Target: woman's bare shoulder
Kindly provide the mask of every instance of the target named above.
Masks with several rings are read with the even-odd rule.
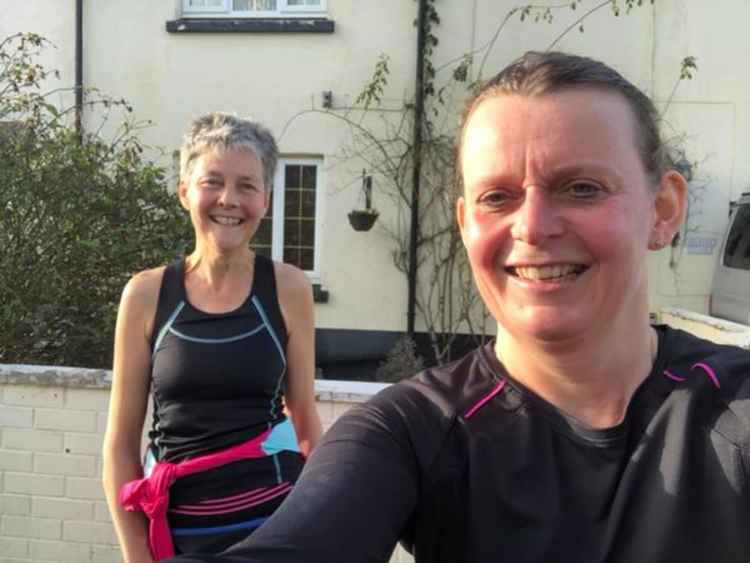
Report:
[[[274,262],[278,301],[287,327],[298,326],[300,322],[310,322],[313,316],[313,305],[312,286],[306,274],[298,268],[292,265],[279,262]]]
[[[295,266],[288,264],[274,261],[274,269],[279,297],[282,298],[287,296],[293,298],[301,292],[306,293],[311,292],[311,284],[306,274],[301,270]]]
[[[122,305],[128,305],[147,309],[155,309],[157,303],[162,280],[166,266],[160,266],[155,268],[150,269],[139,272],[133,275],[124,288],[122,296]]]

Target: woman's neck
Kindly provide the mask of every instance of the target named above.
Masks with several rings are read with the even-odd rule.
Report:
[[[186,260],[185,278],[184,282],[188,300],[191,305],[205,312],[214,314],[230,312],[241,306],[247,298],[254,282],[254,253],[248,249],[241,252],[230,254],[200,254],[197,249]]]
[[[249,248],[243,248],[231,253],[219,253],[209,249],[197,247],[186,259],[186,273],[201,280],[202,284],[219,291],[228,281],[234,278],[245,279],[249,271],[252,271],[254,254]]]
[[[542,342],[514,335],[499,326],[495,351],[498,358],[512,377],[553,405],[592,428],[605,428],[615,426],[623,420],[629,403],[636,390],[649,374],[656,356],[658,340],[656,333],[645,320],[642,326],[619,330],[615,327],[605,335],[588,335],[562,342]]]

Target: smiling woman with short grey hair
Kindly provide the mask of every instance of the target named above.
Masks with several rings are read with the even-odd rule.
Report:
[[[116,328],[112,391],[104,449],[104,486],[125,561],[146,563],[182,553],[217,553],[249,535],[269,517],[293,488],[304,463],[322,433],[314,397],[314,330],[312,288],[305,274],[293,266],[274,262],[253,252],[248,246],[267,210],[279,150],[270,132],[261,124],[222,113],[210,113],[191,122],[181,153],[180,203],[189,214],[196,235],[193,253],[171,264],[134,275],[123,292]],[[149,390],[153,392],[153,423],[142,469],[140,446]]]

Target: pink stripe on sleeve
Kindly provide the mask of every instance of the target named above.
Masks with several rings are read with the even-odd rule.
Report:
[[[663,374],[667,377],[675,381],[681,382],[685,382],[685,378],[678,376],[675,375],[668,370],[664,369],[666,370],[663,370]]]
[[[704,370],[716,388],[720,388],[720,384],[717,376],[714,370],[710,366],[702,362],[700,362],[693,365],[691,369],[702,368],[700,369]]]
[[[475,404],[464,414],[464,418],[468,419],[474,415],[477,411],[495,396],[501,392],[507,380],[503,379],[491,392],[481,399]]]

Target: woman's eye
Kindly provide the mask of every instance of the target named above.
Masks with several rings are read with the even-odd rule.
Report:
[[[511,201],[512,197],[509,193],[499,190],[492,190],[481,195],[478,201],[479,204],[489,207],[499,207]]]
[[[203,180],[202,180],[200,184],[202,187],[211,188],[216,188],[221,186],[221,182],[216,178],[208,178]]]
[[[582,182],[576,182],[569,184],[564,187],[563,192],[577,199],[592,199],[598,196],[603,192],[603,188],[597,184],[592,182]]]

